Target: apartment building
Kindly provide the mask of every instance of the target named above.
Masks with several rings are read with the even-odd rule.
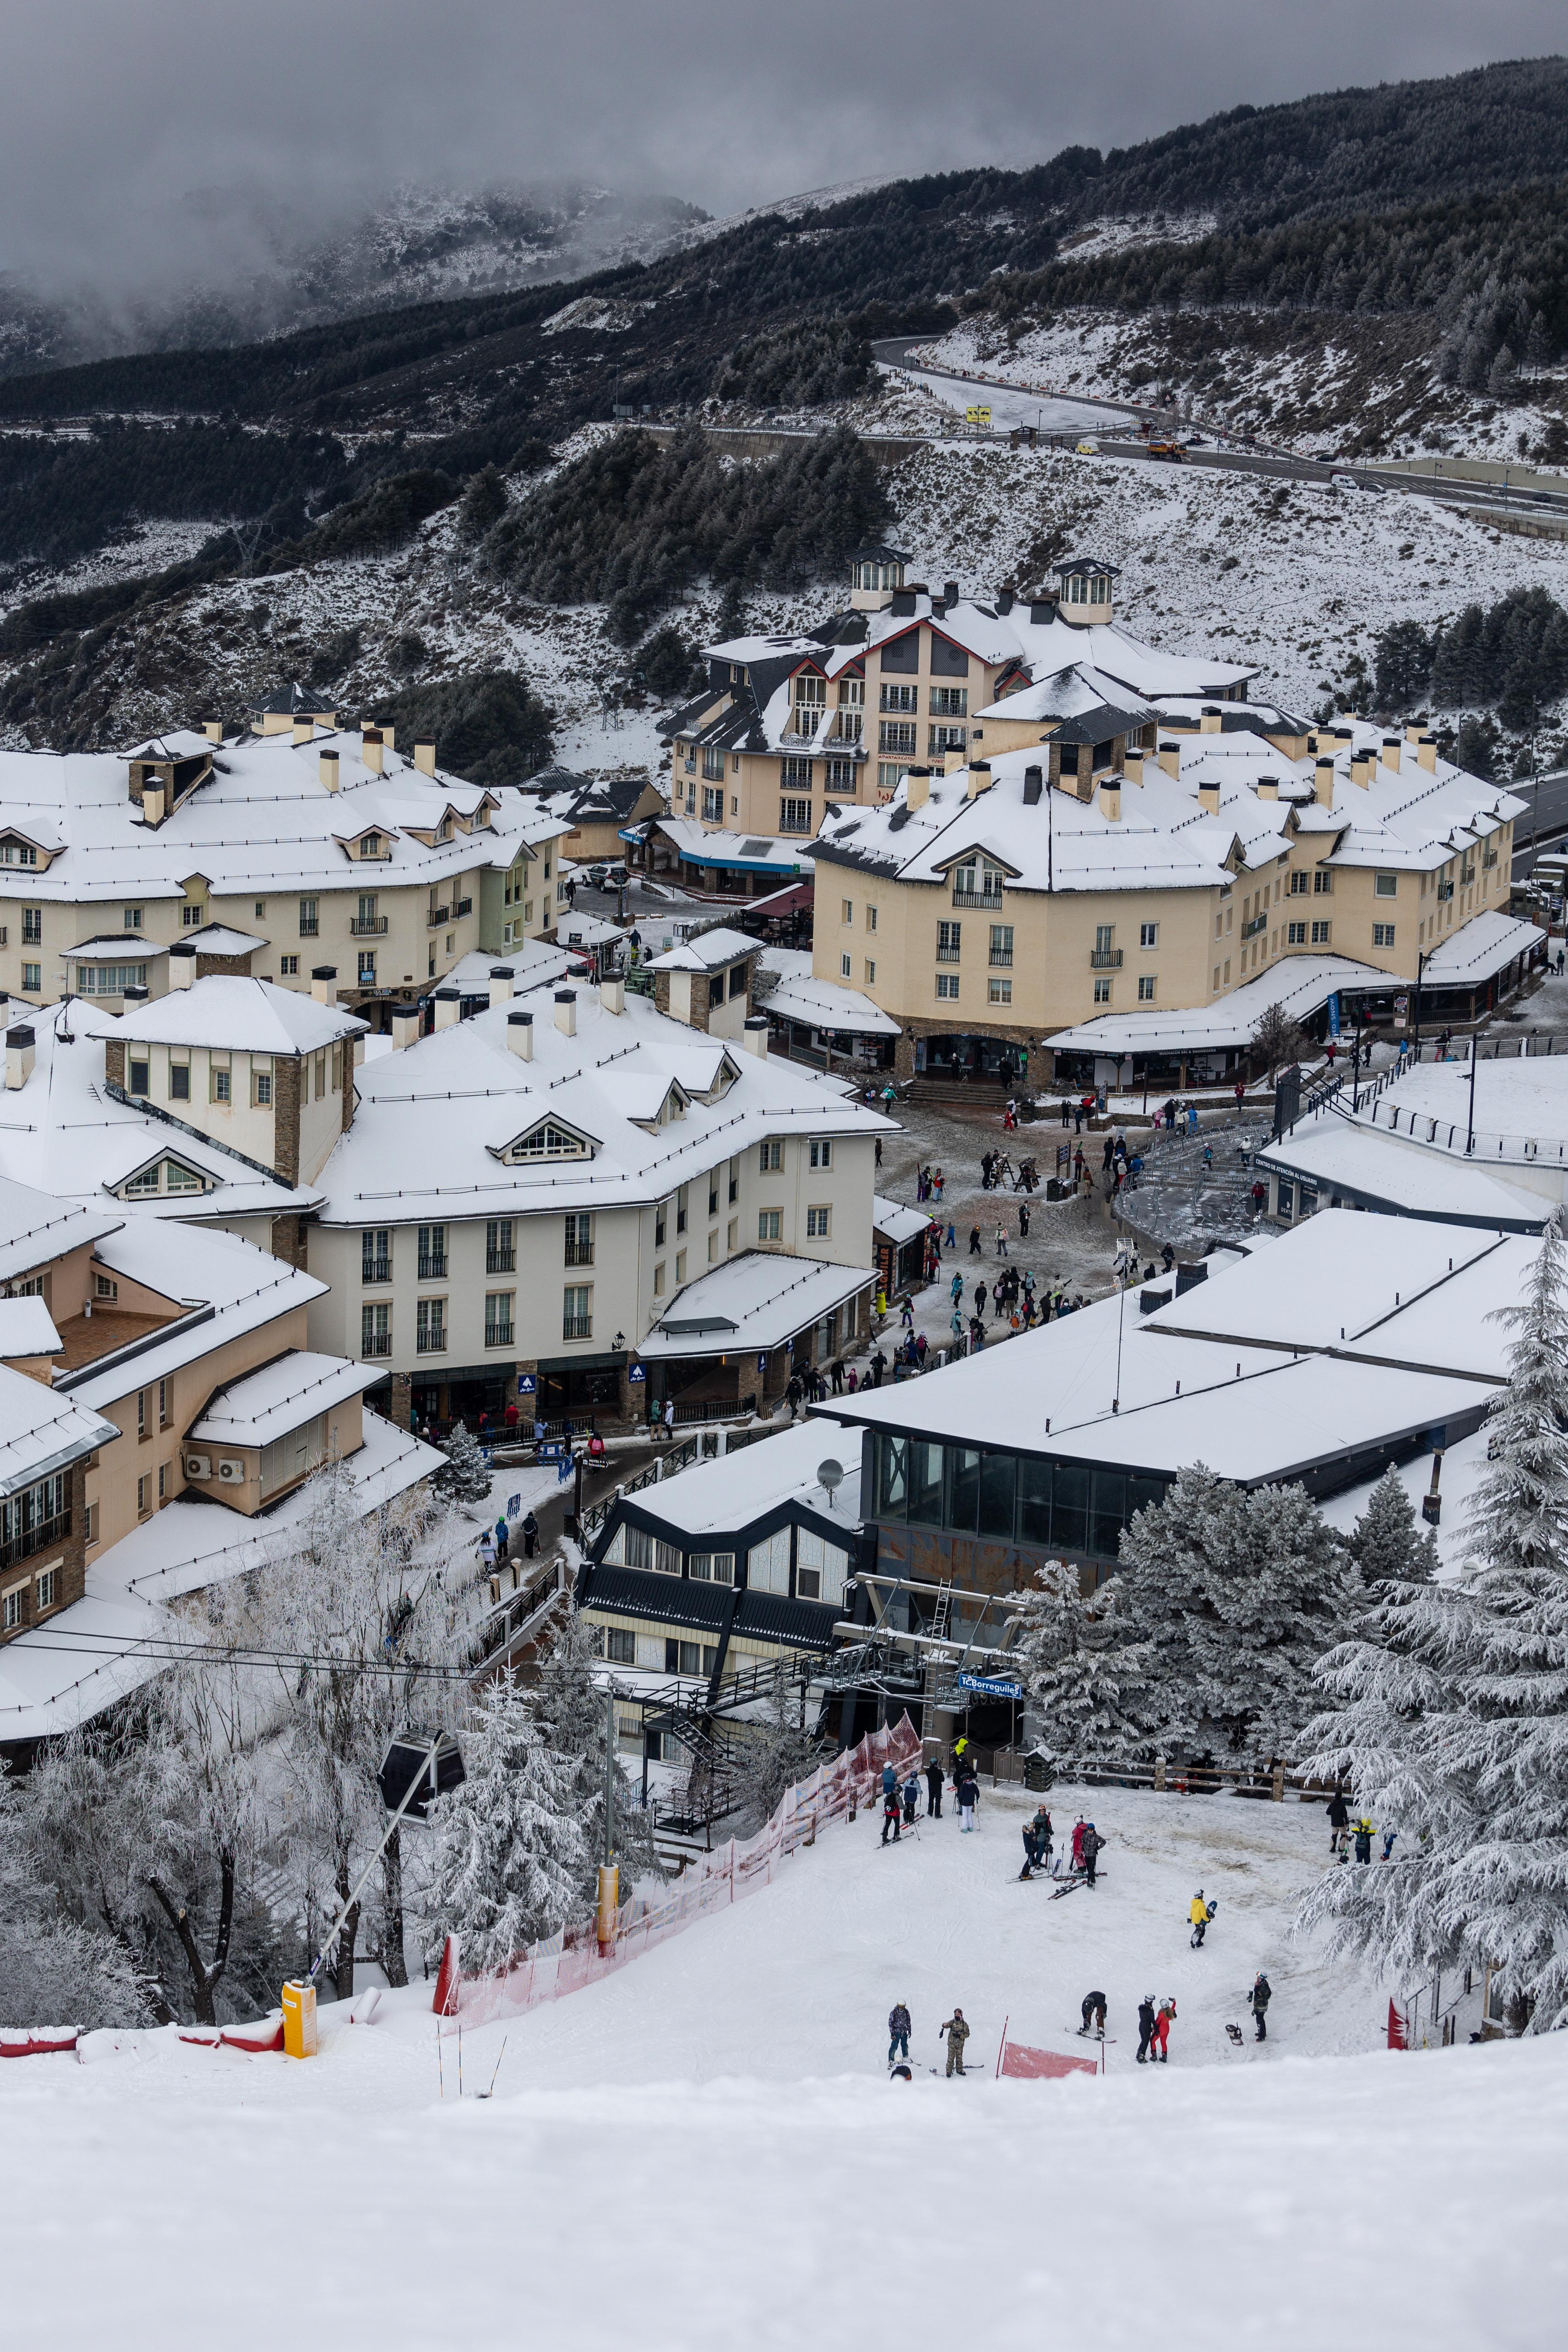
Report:
[[[381,1024],[393,997],[431,987],[469,951],[503,952],[553,935],[559,842],[571,832],[570,821],[517,793],[477,788],[439,769],[434,743],[415,744],[412,761],[398,752],[392,728],[341,729],[333,711],[259,711],[245,732],[225,740],[215,721],[202,733],[176,730],[118,755],[0,751],[0,988],[38,1005],[74,993],[118,1009],[130,991],[167,992],[174,950],[194,945],[198,972],[245,973],[308,994],[313,967],[331,966],[343,993]]]
[[[987,603],[965,597],[952,581],[938,593],[904,582],[908,558],[894,549],[874,549],[853,560],[850,605],[802,635],[747,638],[707,647],[708,684],[664,726],[672,748],[672,809],[665,830],[685,865],[702,870],[704,833],[725,857],[722,835],[752,835],[778,859],[789,844],[809,845],[832,809],[884,805],[912,766],[960,763],[974,752],[1040,744],[1065,720],[1116,706],[1136,740],[1153,740],[1155,695],[1239,698],[1254,674],[1246,667],[1163,653],[1134,639],[1114,620],[1115,566],[1080,557],[1058,566],[1056,592],[1022,597],[1005,588]],[[759,860],[755,887],[768,884]]]
[[[1506,917],[1516,796],[1442,761],[1421,727],[1399,739],[1358,720],[1314,734],[1270,709],[1171,699],[1160,702],[1152,750],[1129,713],[1101,704],[1051,728],[1044,742],[937,772],[915,768],[885,808],[840,812],[812,844],[817,871],[813,986],[849,990],[898,1021],[901,1071],[1019,1073],[1044,1039],[1056,1056],[1172,1061],[1200,1045],[1234,1058],[1268,1003],[1291,992],[1297,1018],[1319,1014],[1333,994],[1354,995],[1392,1019],[1418,977],[1432,985],[1447,956],[1470,971],[1477,959],[1451,945],[1478,919],[1477,954],[1495,977],[1518,961],[1525,930]],[[1238,1032],[1207,1017],[1232,995],[1244,1017]]]

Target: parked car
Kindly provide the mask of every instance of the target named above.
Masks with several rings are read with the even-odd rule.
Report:
[[[1099,454],[1099,444],[1097,440],[1090,438],[1080,439],[1076,446],[1076,453],[1087,455]]]
[[[604,863],[596,863],[588,868],[587,877],[591,887],[601,891],[605,887],[608,869]]]
[[[623,863],[617,863],[609,868],[606,877],[606,887],[612,889],[619,889],[628,886],[631,878],[629,870]]]

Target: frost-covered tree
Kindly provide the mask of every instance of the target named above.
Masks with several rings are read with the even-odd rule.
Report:
[[[1061,1762],[1113,1755],[1142,1743],[1138,1702],[1152,1645],[1127,1640],[1120,1621],[1114,1579],[1085,1601],[1076,1566],[1053,1559],[1037,1571],[1035,1588],[1012,1594],[1009,1607],[1019,1633],[1009,1654],[1042,1721],[1036,1743],[1041,1752]]]
[[[805,1723],[802,1700],[792,1696],[779,1667],[759,1715],[737,1727],[736,1791],[740,1811],[754,1827],[761,1827],[771,1816],[788,1790],[811,1775],[824,1760],[824,1745]]]
[[[572,1760],[555,1752],[546,1737],[530,1694],[505,1680],[491,1684],[478,1696],[461,1737],[466,1779],[432,1808],[434,1836],[431,1903],[438,1929],[458,1935],[465,1967],[476,1972],[502,1968],[528,1947],[553,1934],[580,1906],[588,1853],[571,1802]]]
[[[121,1937],[69,1916],[43,1874],[34,1843],[35,1819],[25,1787],[9,1775],[0,1773],[0,2024],[19,2029],[73,2023],[81,2027],[147,2025],[158,2015],[153,1986]]]
[[[1438,1559],[1435,1530],[1421,1526],[1409,1496],[1396,1468],[1391,1465],[1375,1486],[1349,1538],[1349,1550],[1366,1584],[1428,1581],[1436,1573]]]
[[[1333,1704],[1308,1729],[1312,1766],[1349,1769],[1358,1803],[1403,1832],[1404,1857],[1389,1869],[1334,1871],[1307,1899],[1304,1921],[1329,1924],[1335,1947],[1372,1949],[1406,1981],[1421,1981],[1435,1969],[1491,1964],[1500,1969],[1503,1992],[1533,2032],[1568,2025],[1568,1333],[1561,1219],[1550,1222],[1521,1302],[1500,1312],[1515,1331],[1508,1351],[1510,1378],[1490,1417],[1490,1466],[1478,1489],[1468,1529],[1476,1553],[1457,1588],[1411,1582],[1391,1586],[1366,1637],[1332,1652],[1320,1677]]]
[[[1355,1622],[1359,1596],[1346,1556],[1305,1491],[1292,1485],[1247,1491],[1197,1465],[1182,1472],[1160,1503],[1138,1514],[1123,1535],[1115,1599],[1130,1638],[1149,1643],[1150,1654],[1140,1707],[1148,1733],[1171,1748],[1247,1762],[1277,1757],[1292,1748],[1313,1704],[1312,1672],[1323,1651]]]
[[[450,1501],[464,1506],[479,1503],[488,1504],[492,1475],[486,1465],[481,1450],[462,1421],[457,1421],[443,1448],[447,1459],[431,1481],[436,1492]]]
[[[562,1620],[542,1661],[532,1695],[536,1714],[549,1744],[570,1767],[569,1802],[584,1841],[584,1863],[579,1892],[585,1901],[593,1895],[597,1866],[603,1855],[607,1708],[605,1692],[594,1680],[595,1655],[588,1625],[568,1601]],[[662,1876],[651,1822],[618,1758],[613,1760],[612,1852],[620,1865],[623,1894],[642,1875]]]

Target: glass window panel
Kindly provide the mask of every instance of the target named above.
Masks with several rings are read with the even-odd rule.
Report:
[[[1012,1541],[1013,1516],[1016,1457],[1009,1454],[987,1454],[983,1458],[980,1480],[978,1534]]]
[[[1089,1472],[1085,1469],[1058,1463],[1054,1466],[1054,1486],[1051,1518],[1051,1542],[1061,1549],[1082,1550],[1087,1547],[1088,1527]]]
[[[1097,1470],[1093,1475],[1093,1496],[1091,1549],[1097,1555],[1113,1558],[1117,1555],[1126,1501],[1126,1477],[1123,1472]]]
[[[915,1441],[911,1445],[909,1517],[914,1522],[940,1527],[942,1516],[943,1447],[939,1442]]]
[[[1019,1508],[1018,1529],[1019,1540],[1046,1546],[1051,1542],[1051,1511],[1053,1465],[1049,1461],[1024,1458],[1019,1462]]]
[[[1161,1502],[1167,1489],[1167,1481],[1159,1477],[1129,1473],[1127,1480],[1127,1517],[1129,1521],[1141,1510]]]
[[[905,1516],[907,1499],[908,1441],[900,1437],[883,1436],[878,1441],[878,1495],[877,1516],[882,1518],[902,1521]]]
[[[976,1532],[978,1501],[980,1456],[977,1449],[949,1447],[947,1453],[948,1493],[945,1525],[957,1531],[971,1533]]]

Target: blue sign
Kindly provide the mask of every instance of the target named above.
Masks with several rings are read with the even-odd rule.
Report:
[[[558,1483],[565,1483],[573,1476],[573,1464],[569,1454],[559,1461],[558,1468]]]
[[[1338,992],[1330,994],[1327,1004],[1329,1034],[1337,1040],[1341,1033],[1341,1021],[1340,1002]]]
[[[633,1363],[628,1367],[627,1380],[629,1384],[646,1383],[646,1369],[642,1363]]]
[[[1023,1689],[1020,1684],[998,1677],[990,1677],[960,1672],[955,1679],[958,1687],[986,1696],[1015,1700],[1023,1697]]]
[[[540,1461],[559,1461],[569,1450],[561,1441],[541,1441],[538,1447],[538,1456]]]
[[[520,1395],[534,1395],[537,1391],[537,1376],[530,1374],[518,1374],[517,1382],[517,1391]]]
[[[768,1357],[766,1353],[759,1353],[757,1360],[757,1370],[759,1376],[765,1375],[768,1368]]]

